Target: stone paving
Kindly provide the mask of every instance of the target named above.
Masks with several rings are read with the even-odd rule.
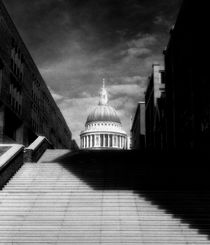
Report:
[[[149,245],[162,244],[172,245],[179,244],[187,245],[204,244],[210,244],[207,236],[201,234],[195,229],[190,228],[188,224],[182,222],[168,213],[149,202],[142,196],[130,190],[117,190],[96,189],[89,185],[83,180],[59,163],[26,163],[0,193],[0,244],[96,244],[117,245],[122,244],[126,245],[149,244]],[[97,185],[97,178],[94,183]]]

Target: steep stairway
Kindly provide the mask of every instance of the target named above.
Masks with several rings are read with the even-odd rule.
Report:
[[[119,176],[123,177],[119,167],[110,169],[111,175],[103,165],[100,165],[100,158],[88,157],[88,153],[84,157],[76,156],[72,157],[68,151],[48,150],[39,163],[25,163],[21,168],[0,193],[0,244],[76,244],[137,245],[146,244],[150,245],[161,244],[173,245],[182,244],[195,245],[210,244],[207,234],[201,234],[198,229],[191,227],[189,223],[183,221],[171,213],[155,204],[134,188],[132,184],[127,187],[122,185],[119,180]],[[157,196],[165,192],[163,191],[158,191],[150,190],[150,196],[154,191]]]

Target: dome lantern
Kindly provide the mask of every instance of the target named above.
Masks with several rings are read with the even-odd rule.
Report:
[[[103,79],[103,87],[101,88],[100,95],[99,105],[107,105],[108,101],[108,95],[107,91],[105,87],[105,79]]]

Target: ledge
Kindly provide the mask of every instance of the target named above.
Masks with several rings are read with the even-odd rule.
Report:
[[[0,147],[9,147],[9,149],[0,156],[0,191],[15,174],[18,170],[23,164],[23,157],[24,147],[23,145],[13,144],[0,144]]]
[[[23,145],[13,144],[0,144],[0,147],[10,147],[7,151],[0,156],[0,171],[10,162],[22,151],[23,151],[24,147]]]
[[[46,137],[42,136],[38,136],[38,137],[29,147],[25,148],[24,157],[24,162],[37,162],[42,155],[46,150],[47,149],[51,149],[53,148],[51,143],[50,143]]]

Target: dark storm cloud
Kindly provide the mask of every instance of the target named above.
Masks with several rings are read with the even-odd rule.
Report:
[[[162,62],[162,51],[167,43],[169,28],[174,24],[181,0],[32,0],[5,0],[6,5],[14,21],[42,74],[64,114],[74,133],[78,134],[83,126],[87,112],[78,115],[78,112],[90,105],[97,103],[97,94],[104,76],[107,80],[107,85],[110,92],[110,98],[113,105],[120,110],[120,114],[128,130],[130,122],[129,115],[134,113],[136,102],[143,97],[147,79],[153,62]]]
[[[112,46],[122,41],[129,40],[133,38],[140,33],[158,33],[164,29],[164,23],[173,23],[180,1],[180,0],[130,0],[40,0],[33,1],[23,0],[7,0],[6,3],[26,42],[32,50],[37,51],[42,53],[42,58],[38,58],[38,62],[42,62],[42,59],[55,58],[59,53],[60,48],[68,40],[72,38],[82,44],[87,52],[99,50]]]

